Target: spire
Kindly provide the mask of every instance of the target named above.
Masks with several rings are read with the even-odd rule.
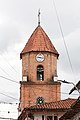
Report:
[[[38,11],[38,27],[40,24],[40,8]]]
[[[57,59],[59,55],[57,51],[54,46],[45,32],[39,24],[32,34],[29,39],[25,46],[20,55],[20,58],[22,58],[22,54],[27,53],[33,51],[39,51],[40,52],[41,51],[50,52],[56,55],[57,55]]]

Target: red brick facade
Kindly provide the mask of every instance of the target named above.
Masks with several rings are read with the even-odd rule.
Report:
[[[22,62],[22,81],[20,83],[21,87],[20,85],[20,107],[22,111],[23,109],[23,108],[31,106],[37,104],[36,102],[38,97],[42,97],[44,100],[44,102],[52,102],[60,100],[61,96],[60,91],[60,83],[59,83],[55,81],[54,80],[54,76],[57,75],[57,61],[58,55],[52,52],[46,51],[45,52],[45,48],[44,51],[34,51],[36,50],[28,52],[27,51],[23,54],[21,54]],[[37,66],[39,66],[39,65],[43,66],[44,76],[44,80],[37,80]],[[36,55],[39,54],[39,53],[44,55],[44,60],[42,62],[38,62],[36,59]],[[24,76],[28,76],[27,77],[26,81],[24,81]],[[45,42],[47,40],[46,38]],[[51,42],[50,44],[52,44]]]
[[[51,83],[44,83],[42,82],[44,81],[40,81],[43,83],[36,83],[32,84],[33,83],[28,83],[24,81],[25,82],[21,82],[21,94],[20,92],[21,96],[20,100],[21,102],[21,107],[22,109],[26,107],[31,107],[29,106],[35,105],[38,97],[43,97],[45,102],[48,102],[59,101],[61,96],[60,95],[60,84],[56,83],[57,82]]]
[[[37,74],[36,70],[37,72],[37,67],[38,65],[42,65],[44,69],[44,82],[46,82],[53,79],[52,78],[56,73],[57,75],[57,59],[56,55],[55,55],[52,53],[47,52],[43,51],[45,52],[33,52],[27,53],[23,55],[22,56],[22,76],[26,76],[27,75],[29,80],[33,81],[34,82],[38,82],[37,79],[36,74]],[[40,53],[44,54],[44,61],[42,62],[37,62],[36,57],[37,53],[38,55]]]

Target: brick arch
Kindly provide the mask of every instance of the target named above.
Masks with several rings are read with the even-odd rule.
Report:
[[[38,65],[36,70],[37,76],[37,80],[43,81],[44,79],[44,67],[42,65]]]

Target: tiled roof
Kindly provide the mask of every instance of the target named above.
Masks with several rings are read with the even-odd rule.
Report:
[[[70,119],[78,113],[80,112],[80,97],[77,101],[76,99],[76,103],[75,101],[71,106],[71,110],[70,108],[59,120],[65,120]]]
[[[59,55],[57,51],[51,42],[49,38],[45,32],[40,25],[34,30],[34,31],[26,44],[20,55],[21,59],[22,58],[22,54],[33,51],[44,51],[51,52],[57,55],[58,58]]]
[[[54,109],[55,110],[60,109],[58,110],[63,109],[69,109],[71,106],[76,100],[77,99],[73,99],[69,98],[67,99],[58,101],[49,103],[45,103],[33,106],[32,106],[28,109],[34,110],[35,109],[39,110],[37,109],[41,110],[39,109],[46,109],[44,110],[49,109]]]
[[[24,108],[24,109],[18,118],[18,120],[22,120],[22,118],[25,118],[26,112],[34,111],[32,112],[34,113],[35,111],[39,111],[43,112],[43,110],[46,111],[46,110],[51,111],[49,110],[53,111],[51,110],[58,111],[56,110],[61,111],[61,110],[64,111],[70,109],[71,105],[77,100],[75,99],[68,98],[68,99],[58,101],[54,102],[41,104],[29,107],[30,108]],[[61,118],[61,120],[62,120],[62,119]]]

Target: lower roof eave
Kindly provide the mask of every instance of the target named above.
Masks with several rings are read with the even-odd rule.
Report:
[[[71,108],[63,108],[53,109],[45,108],[41,109],[35,108],[37,109],[33,108],[35,109],[28,109],[30,108],[26,109],[26,112],[32,111],[33,112],[41,112],[45,111],[46,113],[46,111],[51,112],[64,112],[70,109]]]
[[[60,119],[60,120],[69,119],[70,119],[78,113],[80,112],[80,108],[76,109],[71,109],[64,114]]]
[[[37,113],[50,112],[50,113],[53,112],[66,112],[66,111],[70,109],[68,108],[63,108],[53,109],[45,108],[41,109],[35,108],[37,109],[33,108],[33,109],[28,108],[24,108],[24,109],[18,118],[18,120],[24,120],[26,114],[31,114],[29,113],[35,114],[35,113],[39,114]]]

